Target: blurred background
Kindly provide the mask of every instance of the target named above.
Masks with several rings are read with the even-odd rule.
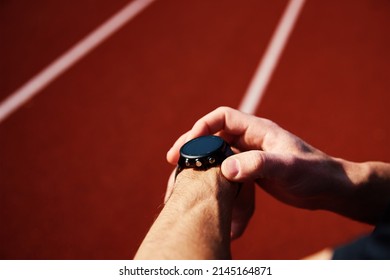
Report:
[[[282,15],[289,1],[231,0],[157,0],[54,80],[16,111],[0,122],[0,259],[131,259],[162,206],[167,179],[173,167],[166,162],[165,154],[179,135],[188,130],[198,118],[219,106],[238,107]],[[389,77],[390,45],[390,2],[386,0],[368,1],[334,1],[306,1],[262,100],[255,114],[272,120],[328,154],[356,161],[377,160],[390,162],[389,130],[390,81]],[[29,1],[2,0],[0,4],[0,104],[35,75],[129,3],[129,0]],[[282,204],[258,188],[256,195],[256,212],[244,235],[232,244],[233,259],[299,259],[328,246],[336,246],[370,231],[371,227],[327,212],[300,210]]]

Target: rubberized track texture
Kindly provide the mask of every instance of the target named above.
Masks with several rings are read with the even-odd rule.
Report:
[[[240,1],[156,0],[97,45],[4,119],[0,124],[0,259],[131,259],[161,207],[167,180],[172,168],[165,160],[165,154],[178,136],[190,128],[198,118],[221,105],[238,108],[289,2],[284,0],[268,1],[248,0]],[[254,114],[273,120],[330,155],[357,161],[373,160],[390,161],[388,108],[390,104],[390,82],[388,78],[390,9],[389,1],[306,1]],[[0,5],[0,48],[1,60],[0,105],[31,79],[130,3],[124,0],[106,1],[38,1],[3,1]],[[369,226],[357,223],[328,212],[300,210],[282,204],[259,189],[256,194],[256,212],[244,236],[231,244],[234,259],[298,259],[329,246],[336,246],[371,230]]]

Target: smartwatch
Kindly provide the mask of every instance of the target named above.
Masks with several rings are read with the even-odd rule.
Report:
[[[180,150],[180,156],[179,158],[175,176],[176,177],[183,169],[190,168],[197,170],[206,170],[212,167],[218,166],[228,157],[234,154],[228,143],[220,137],[212,135],[207,135],[196,138],[189,141],[182,146]]]

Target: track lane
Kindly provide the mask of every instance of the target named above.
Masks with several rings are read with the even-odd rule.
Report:
[[[257,111],[257,115],[272,119],[284,127],[330,155],[356,161],[378,160],[390,163],[390,150],[387,144],[390,140],[388,116],[390,82],[386,77],[388,68],[390,41],[388,33],[390,6],[385,2],[370,2],[342,1],[322,2],[308,1],[282,57],[260,107]],[[344,242],[350,241],[371,230],[371,227],[322,211],[311,212],[292,208],[270,199],[268,195],[258,191],[258,208],[246,239],[272,240],[273,248],[264,243],[254,244],[239,241],[234,246],[240,253],[237,257],[243,257],[249,253],[241,254],[240,246],[245,246],[253,258],[301,258],[322,249],[326,246],[336,246]]]
[[[166,181],[172,167],[165,163],[165,153],[176,137],[191,126],[197,118],[220,105],[237,106],[260,57],[285,6],[285,1],[275,1],[271,7],[266,3],[248,1],[246,5],[224,0],[224,4],[206,1],[159,1],[57,80],[0,126],[1,187],[0,218],[8,230],[0,232],[0,240],[7,240],[6,246],[2,248],[0,257],[32,259],[40,258],[111,259],[128,258],[132,256],[157,213],[164,194]]]
[[[0,258],[33,259],[45,258],[104,259],[128,258],[132,256],[161,206],[166,180],[171,167],[165,163],[165,152],[180,133],[188,129],[197,118],[220,105],[237,106],[287,1],[268,2],[248,1],[245,5],[226,0],[223,4],[198,1],[160,1],[45,90],[27,106],[0,125],[0,218],[7,230],[0,233],[4,245],[0,251]],[[272,119],[330,154],[357,160],[375,159],[389,161],[387,113],[389,84],[386,75],[389,42],[385,27],[388,23],[388,7],[384,2],[355,4],[351,1],[327,3],[309,1],[277,69],[257,114]],[[312,213],[283,205],[259,191],[257,195],[257,211],[244,237],[233,243],[234,258],[253,259],[294,259],[303,257],[327,245],[336,245],[367,231],[369,227],[323,212]],[[53,35],[49,32],[40,43],[51,42]],[[42,49],[33,47],[35,53],[42,53]],[[8,55],[21,55],[16,49]],[[50,55],[40,59],[49,61]]]
[[[1,65],[0,72],[1,76],[0,91],[0,101],[10,94],[49,64],[106,19],[119,10],[130,1],[129,0],[101,1],[92,1],[83,0],[75,2],[71,1],[57,2],[43,0],[35,1],[5,1],[0,4],[0,26],[1,42],[0,46],[1,60]]]

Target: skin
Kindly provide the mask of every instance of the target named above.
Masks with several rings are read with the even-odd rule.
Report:
[[[390,164],[379,162],[369,162],[357,163],[330,156],[311,146],[296,136],[269,120],[246,114],[227,107],[220,107],[198,120],[191,130],[181,136],[167,153],[167,161],[176,166],[179,156],[179,149],[186,142],[198,136],[214,134],[223,137],[237,153],[226,159],[219,169],[212,169],[205,172],[186,170],[180,173],[175,183],[171,176],[168,186],[165,206],[143,242],[136,256],[142,259],[207,259],[230,258],[230,237],[237,238],[243,233],[254,210],[254,189],[256,184],[280,201],[296,207],[313,210],[321,209],[331,211],[358,221],[373,224],[377,223],[385,209],[390,203]],[[332,257],[333,251],[328,248],[307,259],[328,259]],[[243,183],[240,193],[236,198],[237,186],[231,182]]]
[[[181,172],[172,186],[172,191],[170,196],[167,200],[165,206],[147,234],[134,259],[231,259],[230,246],[230,228],[232,216],[233,203],[238,189],[238,185],[228,181],[222,175],[219,168],[212,168],[206,171],[196,171],[188,169]]]
[[[240,191],[236,195],[233,204],[231,224],[231,230],[230,235],[232,240],[236,239],[242,235],[254,212],[255,208],[255,196],[254,194],[255,190],[253,182],[247,182],[243,183],[240,183],[241,185]],[[167,190],[165,196],[164,201],[166,204],[173,191],[175,186],[175,171],[174,169],[168,181]]]

